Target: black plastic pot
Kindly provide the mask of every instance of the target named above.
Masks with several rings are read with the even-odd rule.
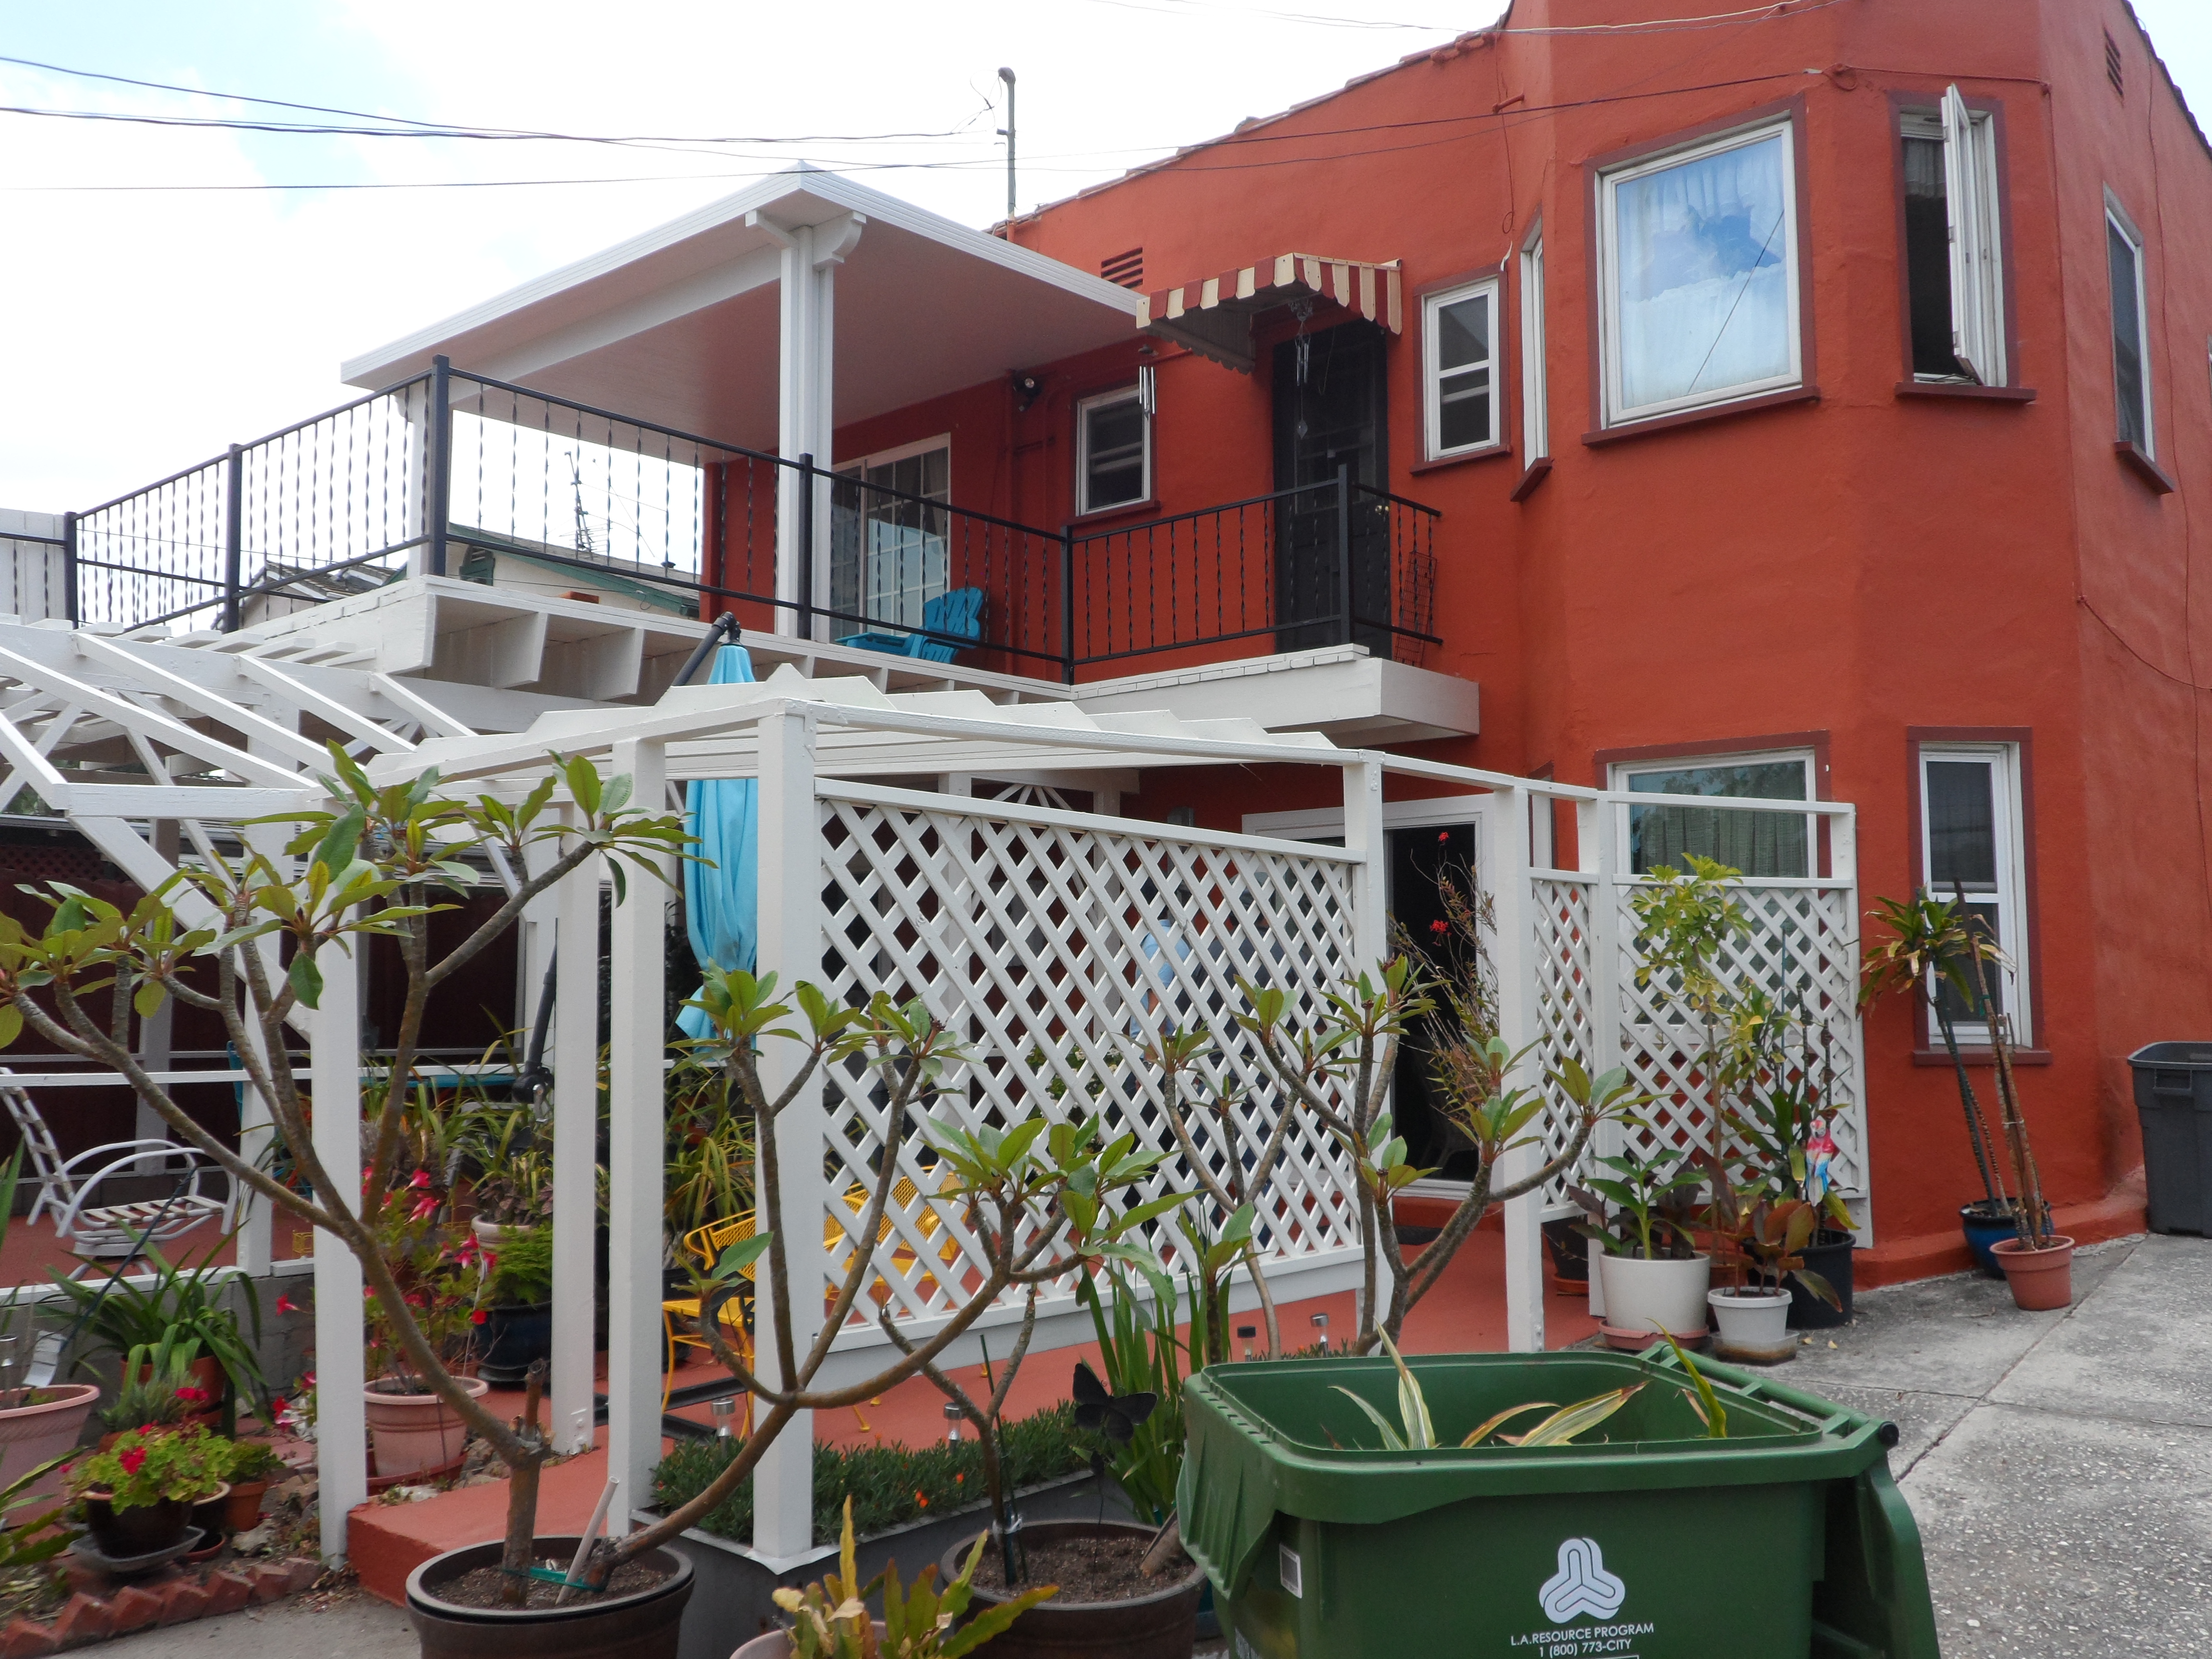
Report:
[[[1837,1293],[1841,1307],[1832,1308],[1810,1293],[1793,1277],[1787,1281],[1791,1300],[1787,1325],[1793,1329],[1816,1329],[1839,1327],[1850,1323],[1853,1304],[1853,1261],[1856,1237],[1851,1232],[1824,1229],[1802,1253],[1805,1267],[1824,1278]]]
[[[1589,1243],[1585,1236],[1575,1231],[1571,1219],[1561,1218],[1543,1223],[1541,1231],[1553,1268],[1555,1279],[1562,1285],[1587,1285],[1589,1279]]]
[[[693,1589],[693,1569],[686,1559],[667,1548],[649,1552],[641,1560],[670,1575],[651,1588],[629,1595],[553,1607],[517,1610],[461,1607],[439,1600],[438,1589],[476,1568],[499,1563],[504,1545],[495,1541],[444,1553],[425,1562],[409,1575],[406,1610],[416,1629],[422,1659],[675,1659],[684,1612]],[[571,1535],[538,1538],[534,1553],[564,1562],[571,1559],[580,1540]]]
[[[530,1364],[541,1358],[550,1362],[552,1343],[552,1302],[533,1304],[506,1304],[489,1307],[482,1333],[483,1345],[478,1361],[478,1375],[495,1386],[510,1387],[520,1384]]]
[[[1096,1659],[1188,1659],[1196,1638],[1197,1616],[1206,1577],[1194,1565],[1186,1576],[1152,1595],[1110,1601],[1063,1603],[1056,1598],[1027,1610],[984,1649],[991,1659],[1060,1659],[1064,1656],[1094,1656]],[[1133,1523],[1066,1521],[1030,1522],[1022,1534],[1033,1546],[1060,1538],[1128,1535],[1150,1540],[1158,1528]],[[973,1535],[946,1552],[940,1565],[940,1583],[956,1578],[975,1540]],[[977,1584],[972,1603],[980,1609],[1013,1598]]]
[[[102,1553],[115,1559],[130,1559],[155,1553],[182,1540],[190,1521],[191,1505],[184,1499],[166,1499],[152,1504],[117,1509],[106,1496],[88,1493],[81,1498],[87,1528]]]

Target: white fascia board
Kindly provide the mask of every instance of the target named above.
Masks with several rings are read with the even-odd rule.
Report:
[[[487,362],[520,362],[543,340],[570,330],[592,331],[594,320],[617,309],[594,305],[586,289],[629,267],[665,259],[672,264],[669,293],[703,280],[708,293],[758,248],[775,249],[768,232],[744,229],[746,216],[803,196],[822,204],[793,222],[818,222],[854,211],[1127,315],[1133,331],[1145,315],[1144,296],[1042,254],[977,231],[802,161],[778,174],[645,233],[552,271],[397,340],[341,363],[340,375],[348,384],[368,388],[384,386],[420,371],[432,356],[457,339],[544,307],[549,327],[541,334],[526,325],[515,328],[511,343],[493,349]],[[690,240],[725,228],[731,233],[731,253],[703,272],[681,270],[674,252]],[[658,291],[629,301],[652,309]],[[569,296],[569,316],[550,302]]]

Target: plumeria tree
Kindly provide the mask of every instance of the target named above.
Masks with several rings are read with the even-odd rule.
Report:
[[[1402,954],[1329,994],[1318,1020],[1291,1025],[1288,998],[1279,988],[1243,985],[1249,1010],[1238,1021],[1256,1036],[1261,1054],[1284,1091],[1283,1110],[1310,1112],[1349,1154],[1356,1182],[1364,1259],[1362,1326],[1354,1346],[1364,1352],[1383,1334],[1396,1341],[1408,1312],[1434,1285],[1490,1207],[1537,1190],[1576,1164],[1599,1123],[1642,1101],[1620,1067],[1594,1079],[1572,1058],[1545,1073],[1549,1090],[1511,1084],[1530,1051],[1514,1052],[1492,1031],[1455,1018],[1451,998],[1439,1005],[1412,957]],[[1409,1261],[1400,1242],[1394,1211],[1396,1196],[1431,1170],[1415,1165],[1387,1107],[1401,1048],[1414,1020],[1431,1019],[1425,1046],[1433,1094],[1450,1127],[1466,1139],[1474,1158],[1467,1190],[1438,1233]],[[1532,1169],[1507,1179],[1499,1167],[1505,1159],[1530,1148],[1539,1154]],[[1554,1124],[1565,1128],[1555,1152],[1547,1152]],[[1388,1298],[1377,1296],[1387,1277]]]

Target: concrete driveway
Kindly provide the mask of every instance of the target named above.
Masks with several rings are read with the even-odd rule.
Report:
[[[1903,1436],[1891,1466],[1921,1526],[1946,1659],[2147,1659],[2150,1656],[2212,1655],[2212,1240],[2150,1236],[2087,1248],[2075,1259],[2075,1304],[2063,1313],[2021,1313],[2003,1283],[1963,1276],[1886,1288],[1859,1297],[1852,1327],[1816,1335],[1782,1374],[1791,1384],[1897,1422]]]

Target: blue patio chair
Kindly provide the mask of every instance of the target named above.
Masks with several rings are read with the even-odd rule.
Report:
[[[956,588],[926,602],[921,631],[911,633],[866,632],[839,638],[836,642],[890,654],[950,664],[965,646],[981,642],[986,595],[981,587]]]

